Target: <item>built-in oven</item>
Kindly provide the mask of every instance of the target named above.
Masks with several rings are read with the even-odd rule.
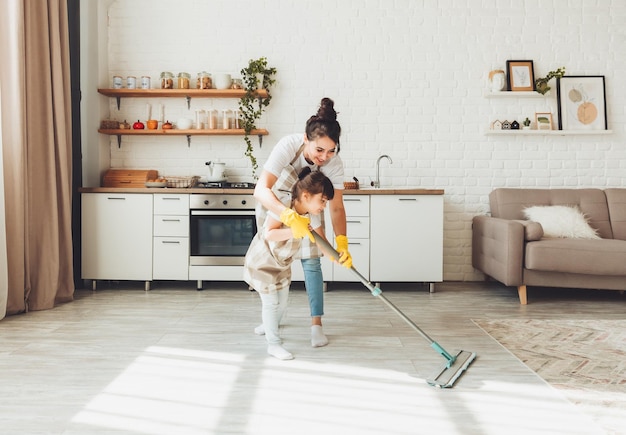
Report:
[[[255,204],[253,194],[219,194],[215,193],[199,194],[190,194],[190,266],[243,266],[245,255],[252,240],[257,231],[255,215]]]

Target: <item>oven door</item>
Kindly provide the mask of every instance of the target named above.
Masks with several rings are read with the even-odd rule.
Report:
[[[221,265],[234,266],[243,265],[245,256],[249,246],[257,230],[254,210],[190,210],[190,265],[203,266]]]

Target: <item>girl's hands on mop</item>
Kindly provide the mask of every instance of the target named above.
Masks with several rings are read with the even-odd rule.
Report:
[[[351,255],[348,250],[348,241],[347,236],[343,235],[337,235],[335,239],[337,251],[340,255],[338,262],[343,266],[349,269],[352,267],[352,259]]]
[[[309,229],[310,219],[307,217],[300,215],[291,208],[285,208],[280,215],[280,221],[289,227],[290,227],[294,238],[303,238],[308,236],[312,243],[314,239]]]

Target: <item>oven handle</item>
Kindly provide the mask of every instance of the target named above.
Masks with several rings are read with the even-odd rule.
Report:
[[[254,216],[256,211],[252,210],[191,210],[191,215],[198,216]]]

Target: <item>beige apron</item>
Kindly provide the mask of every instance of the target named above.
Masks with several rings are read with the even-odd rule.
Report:
[[[305,145],[303,144],[298,150],[295,156],[286,168],[284,168],[273,187],[272,190],[278,200],[287,207],[291,207],[291,192],[294,185],[298,179],[298,173],[293,166],[303,151]],[[295,259],[308,258],[318,258],[323,256],[322,252],[316,244],[311,242],[309,238],[307,237],[301,239],[301,251],[296,255]],[[262,229],[266,218],[268,210],[259,202],[257,202],[255,211],[258,230]],[[324,228],[324,214],[320,214],[322,230]]]

